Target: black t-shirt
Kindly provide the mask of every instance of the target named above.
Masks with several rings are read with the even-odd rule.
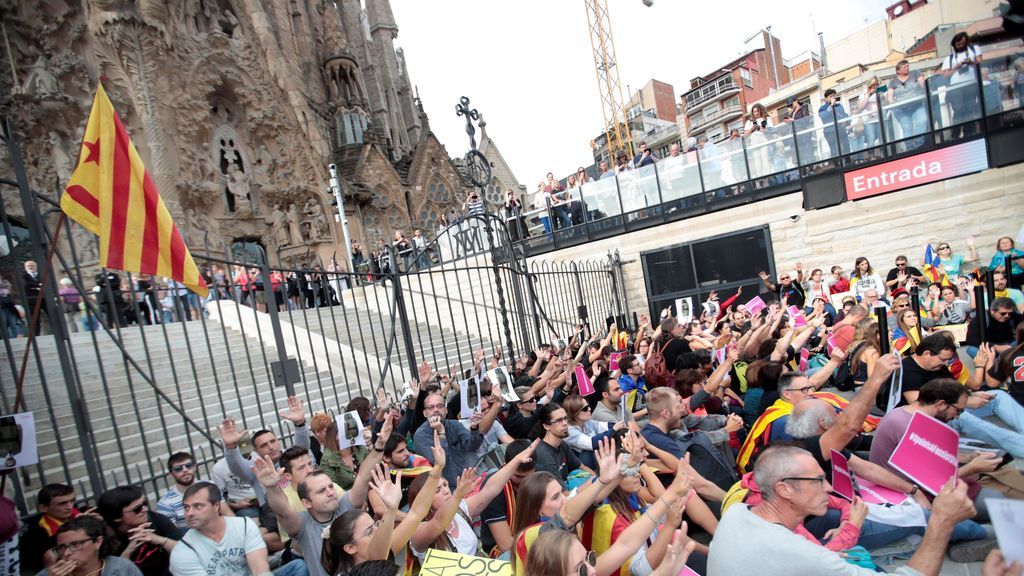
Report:
[[[915,267],[908,266],[902,270],[908,277],[919,277],[923,276],[923,273]],[[892,268],[888,273],[885,280],[887,283],[891,281],[896,280],[900,272],[901,268]],[[890,289],[890,291],[895,288],[900,286],[896,286]]]
[[[941,378],[954,378],[947,366],[943,365],[937,370],[929,371],[922,368],[915,362],[913,356],[908,356],[902,360],[902,384],[900,401],[897,406],[903,406],[908,404],[903,394],[913,391],[919,391],[922,386],[928,382]]]
[[[27,519],[25,523],[26,527],[19,540],[21,569],[26,573],[35,574],[43,569],[43,557],[45,553],[56,545],[56,537],[48,535],[44,529],[38,524],[42,515],[36,514]]]
[[[491,532],[489,525],[496,522],[506,523],[510,520],[510,516],[506,501],[504,490],[501,490],[498,494],[482,511],[480,515],[481,522],[480,535],[480,539],[483,551],[488,554],[496,544],[495,540]],[[493,475],[486,482],[493,482]]]
[[[1001,381],[1005,381],[1008,385],[1008,394],[1016,400],[1019,404],[1024,405],[1024,349],[1022,349],[1011,357],[1007,365],[1008,369],[1004,374],[1001,369],[1004,365],[1002,356],[997,363],[989,372],[991,376]]]
[[[666,368],[670,373],[675,371],[678,357],[682,354],[691,350],[688,342],[685,339],[677,338],[670,341],[665,347],[663,353]]]
[[[536,471],[546,471],[551,473],[559,479],[564,487],[569,473],[580,468],[581,463],[564,439],[557,449],[542,440],[536,449],[534,455]]]
[[[990,314],[986,320],[986,335],[985,342],[992,344],[1008,344],[1015,341],[1015,328],[1024,318],[1020,313],[1013,311],[1006,321],[996,321]],[[981,341],[976,320],[969,323],[965,340],[966,344],[973,346],[980,346]]]
[[[831,460],[826,460],[823,455],[820,444],[821,435],[818,435],[800,440],[803,444],[803,446],[815,459],[824,472],[827,480],[831,484],[832,482],[832,467]],[[852,454],[847,448],[843,448],[840,453],[849,460]]]

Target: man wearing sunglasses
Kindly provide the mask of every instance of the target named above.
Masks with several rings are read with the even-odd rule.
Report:
[[[998,297],[992,300],[988,310],[989,316],[986,321],[985,342],[989,344],[995,352],[1001,353],[1010,348],[1015,342],[1015,331],[1018,324],[1024,320],[1024,316],[1017,311],[1013,301],[1009,298]],[[968,348],[968,354],[976,353],[981,344],[981,340],[977,322],[971,322],[968,326],[965,342]]]
[[[168,518],[179,528],[187,528],[184,510],[183,497],[188,488],[196,482],[195,461],[191,454],[184,452],[177,452],[168,459],[168,469],[174,483],[170,488],[159,500],[156,507],[156,512]]]

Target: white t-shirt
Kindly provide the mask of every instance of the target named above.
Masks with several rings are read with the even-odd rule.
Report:
[[[460,503],[460,512],[455,515],[454,522],[458,527],[458,537],[453,537],[449,531],[448,535],[455,552],[466,555],[475,556],[479,544],[479,540],[472,527],[466,519],[469,515],[468,505],[464,501]],[[410,547],[417,558],[422,562],[427,550],[420,551],[410,545]]]
[[[766,117],[756,120],[760,126],[762,122],[765,122],[761,130],[770,129],[773,127],[771,119]],[[744,125],[744,132],[748,132],[754,129],[753,119],[748,119]]]
[[[226,459],[221,459],[215,465],[211,473],[211,481],[219,487],[222,493],[227,492],[226,498],[233,501],[248,500],[254,500],[256,496],[251,485],[245,482],[239,477],[231,472]]]
[[[236,517],[225,517],[226,528],[223,539],[217,543],[195,530],[189,530],[172,551],[170,561],[170,572],[176,576],[250,576],[250,572],[246,559],[246,554],[266,548],[258,528],[251,519]]]
[[[975,73],[973,65],[961,69],[960,64],[969,58],[973,60],[977,60],[981,50],[973,46],[968,46],[966,51],[960,53],[952,52],[943,60],[943,70],[956,70],[949,80],[949,84],[955,84],[970,81],[974,79]]]

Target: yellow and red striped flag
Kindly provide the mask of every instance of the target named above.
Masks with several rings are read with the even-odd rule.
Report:
[[[61,208],[66,215],[100,237],[100,265],[106,268],[157,275],[173,278],[201,296],[207,296],[208,290],[195,263],[129,136],[101,85],[99,83],[83,141],[79,160],[61,200]]]

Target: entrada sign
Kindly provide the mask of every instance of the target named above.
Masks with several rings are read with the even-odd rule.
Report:
[[[856,200],[942,180],[982,170],[988,168],[987,149],[984,139],[977,140],[845,173],[846,192],[848,200]]]

